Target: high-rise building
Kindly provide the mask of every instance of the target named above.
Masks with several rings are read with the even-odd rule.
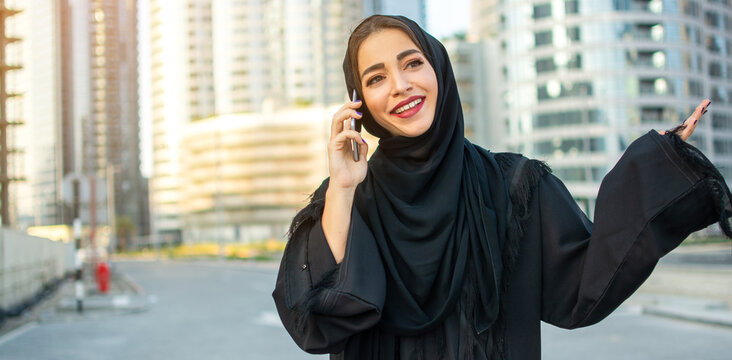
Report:
[[[691,139],[722,171],[725,177],[732,179],[732,2],[725,0],[626,0],[622,1],[550,0],[525,1],[511,0],[473,0],[470,38],[498,40],[499,50],[492,59],[503,79],[490,84],[499,89],[501,105],[488,120],[506,123],[505,145],[511,150],[548,161],[555,173],[565,182],[585,211],[591,216],[600,182],[631,141],[652,129],[669,129],[686,119],[703,98],[712,98],[712,105]]]
[[[485,121],[492,118],[491,109],[497,108],[501,104],[498,100],[499,94],[494,86],[487,86],[494,83],[501,76],[495,72],[495,67],[486,66],[486,61],[492,61],[492,56],[498,49],[495,41],[488,39],[484,39],[480,41],[467,41],[463,36],[459,35],[442,40],[450,58],[463,110],[465,136],[473,143],[489,149],[494,149],[494,144],[501,142],[502,135],[505,131],[503,123],[495,121]]]
[[[148,223],[145,184],[140,172],[140,159],[137,67],[137,5],[135,0],[72,0],[70,4],[71,25],[73,93],[73,117],[76,160],[75,169],[77,176],[97,179],[97,192],[94,201],[97,211],[96,222],[113,225],[119,220],[134,224],[137,233],[147,233]]]
[[[182,131],[184,125],[210,116],[235,113],[257,113],[273,107],[280,108],[342,102],[346,97],[342,71],[342,62],[349,30],[362,17],[360,0],[346,0],[318,2],[295,0],[249,0],[243,1],[221,0],[196,0],[176,1],[150,0],[150,53],[151,115],[153,143],[152,203],[155,229],[157,233],[179,234],[183,226],[181,222],[182,195],[180,191]]]
[[[179,1],[149,0],[150,22],[149,26],[150,60],[151,117],[153,140],[152,208],[156,232],[184,237],[180,231],[194,220],[186,215],[185,224],[182,218],[188,205],[182,201],[187,196],[182,192],[183,156],[182,149],[191,147],[183,142],[183,130],[187,125],[208,117],[232,114],[259,114],[279,109],[319,107],[343,103],[347,97],[342,67],[348,36],[360,19],[376,10],[374,1],[352,0],[334,0],[314,2],[303,0],[191,0]],[[424,1],[405,2],[404,8],[393,8],[390,13],[401,13],[424,23]],[[249,121],[250,117],[233,117],[229,121]]]
[[[5,5],[14,7],[22,12],[6,20],[6,32],[24,40],[8,45],[6,59],[10,62],[23,65],[21,69],[6,77],[6,83],[12,91],[24,95],[8,99],[7,112],[9,121],[23,121],[24,125],[15,133],[9,133],[17,147],[25,149],[17,157],[19,161],[15,169],[10,172],[17,176],[24,176],[28,181],[11,186],[11,190],[17,187],[18,192],[11,195],[16,198],[10,203],[17,207],[17,225],[22,228],[34,225],[49,225],[62,223],[65,215],[62,199],[62,175],[67,164],[63,156],[62,146],[70,141],[62,137],[63,121],[69,119],[64,107],[70,96],[63,80],[68,76],[62,72],[69,63],[63,61],[64,43],[64,35],[68,29],[61,16],[68,10],[66,1],[32,0],[28,1],[5,1]]]
[[[149,34],[150,48],[150,64],[149,79],[152,98],[150,102],[153,140],[153,171],[150,191],[154,227],[156,232],[179,236],[182,226],[180,219],[181,196],[180,191],[180,151],[183,127],[190,122],[211,116],[215,113],[215,92],[213,71],[212,0],[193,0],[181,1],[149,0],[149,25]],[[228,101],[222,96],[224,108],[233,106],[233,100]]]

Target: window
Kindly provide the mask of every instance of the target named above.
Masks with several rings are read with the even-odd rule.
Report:
[[[672,89],[669,85],[668,81],[664,78],[643,78],[639,80],[639,93],[645,95],[664,95],[673,93]]]
[[[724,90],[720,87],[714,87],[712,88],[711,97],[711,101],[719,103],[723,103],[727,102],[726,94]]]
[[[713,129],[728,129],[732,130],[732,116],[727,114],[719,113],[712,113],[711,121]]]
[[[568,14],[578,14],[579,12],[579,1],[577,0],[566,0],[565,3],[565,13]]]
[[[560,83],[558,81],[553,80],[537,87],[537,97],[538,101],[543,101],[569,97],[584,97],[593,95],[593,88],[591,82]]]
[[[591,110],[579,110],[555,112],[538,114],[533,116],[533,126],[536,128],[543,128],[559,126],[564,126],[582,124],[600,123],[601,121],[600,115],[598,110],[593,109]]]
[[[556,70],[556,65],[555,67],[554,59],[550,57],[551,58],[543,58],[537,59],[535,64],[536,68],[536,72],[539,73],[550,72]]]
[[[719,27],[720,23],[718,14],[714,12],[709,11],[705,11],[705,21],[708,26],[715,27],[713,28]]]
[[[542,31],[540,32],[536,32],[535,35],[535,47],[538,47],[552,44],[553,40],[552,32],[550,31]]]
[[[662,122],[664,115],[664,109],[661,107],[642,107],[641,110],[641,123],[655,123]]]
[[[732,141],[728,140],[718,139],[714,139],[713,144],[714,152],[720,154],[732,154]]]
[[[534,5],[533,10],[533,19],[540,19],[552,16],[551,11],[551,3],[543,3],[541,4]]]
[[[606,173],[605,169],[600,167],[570,167],[566,168],[557,168],[553,170],[553,173],[563,181],[568,182],[580,182],[589,181],[600,182]]]
[[[580,31],[579,27],[571,27],[567,28],[567,38],[571,41],[577,42],[580,41]]]
[[[586,152],[603,152],[605,149],[605,138],[571,138],[567,139],[555,138],[554,140],[548,141],[539,141],[534,144],[534,152],[538,155],[556,155],[568,153],[571,154]]]
[[[720,63],[715,61],[714,62],[710,62],[709,67],[709,74],[711,77],[720,78],[722,77],[722,67]]]
[[[707,36],[706,39],[706,46],[709,51],[715,53],[719,53],[721,52],[721,48],[717,42],[715,37],[711,36]]]
[[[684,12],[685,14],[693,17],[697,17],[699,14],[699,6],[696,0],[687,0],[684,6]]]
[[[703,93],[704,93],[702,84],[698,81],[694,80],[689,80],[688,83],[689,91],[689,95],[699,97],[704,96]]]

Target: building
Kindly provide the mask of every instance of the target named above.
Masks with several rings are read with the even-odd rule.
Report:
[[[113,229],[118,220],[134,224],[136,234],[149,232],[146,186],[140,171],[140,149],[137,66],[137,5],[135,0],[74,0],[69,2],[71,51],[71,79],[73,91],[71,125],[64,128],[74,140],[73,144],[74,161],[73,172],[64,174],[66,182],[80,181],[83,194],[79,194],[85,204],[80,210],[80,217],[84,223],[109,224]],[[87,193],[96,188],[94,197]],[[77,195],[68,194],[65,198],[72,198]],[[67,186],[68,192],[72,192],[72,186]]]
[[[187,200],[180,205],[184,242],[219,241],[232,242],[249,242],[282,237],[298,209],[304,207],[309,194],[327,177],[327,146],[330,128],[330,118],[337,107],[314,106],[309,108],[270,111],[254,114],[233,114],[217,116],[190,123],[182,130],[180,194]]]
[[[600,1],[570,0],[562,1],[474,0],[469,38],[496,40],[500,45],[493,62],[502,78],[490,85],[499,88],[501,105],[490,120],[506,123],[505,145],[508,149],[548,161],[554,171],[566,184],[584,210],[591,216],[600,182],[631,141],[652,129],[669,129],[685,120],[703,98],[710,97],[714,103],[691,139],[721,169],[725,177],[732,178],[732,2],[725,0],[685,0],[673,1],[651,0]]]
[[[62,58],[70,42],[64,40],[68,32],[67,22],[63,21],[63,15],[68,13],[67,1],[32,0],[27,1],[5,1],[5,5],[22,11],[18,14],[6,19],[6,34],[23,39],[8,46],[6,57],[9,63],[22,64],[22,69],[9,74],[6,80],[10,90],[24,95],[8,99],[7,112],[10,121],[21,121],[25,124],[9,134],[14,144],[10,147],[24,149],[15,157],[16,163],[10,174],[24,178],[28,181],[11,185],[11,202],[17,209],[17,227],[22,228],[35,225],[50,225],[63,223],[67,210],[62,204],[62,175],[70,164],[69,159],[64,157],[63,147],[70,144],[71,140],[63,136],[64,122],[70,119],[67,105],[71,95],[67,76],[64,72],[70,63]]]
[[[308,107],[343,103],[348,97],[344,83],[342,64],[350,31],[367,13],[364,9],[374,9],[370,1],[352,0],[336,0],[317,2],[298,0],[193,0],[179,1],[149,0],[149,25],[150,61],[149,81],[151,97],[149,114],[152,125],[152,193],[153,223],[157,233],[181,236],[183,207],[180,179],[182,175],[182,129],[190,123],[214,116],[230,114],[257,114],[265,111],[265,104],[278,109],[297,107],[307,112]],[[424,18],[423,1],[418,14],[405,14],[414,18]]]
[[[496,41],[489,39],[484,39],[480,41],[467,41],[464,36],[455,36],[441,40],[448,53],[455,77],[463,111],[465,136],[473,143],[492,150],[496,145],[502,143],[502,136],[505,132],[505,124],[498,121],[483,121],[492,114],[491,109],[497,109],[500,105],[499,99],[500,93],[496,92],[496,87],[487,85],[495,83],[496,79],[500,79],[500,74],[495,71],[495,67],[486,66],[487,61],[492,61],[492,55],[498,50]]]
[[[307,114],[310,107],[321,108],[330,104],[342,104],[347,98],[343,75],[342,64],[350,31],[363,17],[372,13],[374,6],[371,1],[351,0],[337,0],[317,2],[298,0],[195,0],[177,1],[149,0],[149,17],[150,68],[149,79],[151,96],[150,109],[153,139],[153,172],[151,181],[153,222],[157,233],[181,236],[186,225],[181,217],[187,205],[180,200],[187,199],[182,192],[180,179],[185,176],[182,166],[183,130],[189,124],[211,117],[232,114],[261,114],[269,108],[300,108]],[[424,2],[420,1],[410,8],[393,10],[424,22]]]

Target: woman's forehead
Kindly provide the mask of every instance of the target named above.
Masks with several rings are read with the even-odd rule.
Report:
[[[379,63],[383,63],[395,61],[398,55],[406,50],[413,49],[419,50],[419,48],[404,31],[390,28],[377,31],[368,36],[361,44],[359,48],[358,55],[359,73],[369,66]]]

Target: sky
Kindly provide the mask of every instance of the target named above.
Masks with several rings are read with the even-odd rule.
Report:
[[[469,24],[469,20],[470,0],[426,0],[427,14],[427,30],[434,36],[439,39],[455,33],[459,31],[466,31]]]
[[[470,0],[426,0],[427,18],[427,30],[438,39],[448,36],[460,31],[467,31],[469,20]],[[146,81],[140,81],[141,134],[141,169],[143,176],[148,177],[152,175],[152,131],[150,122],[151,116],[149,112],[150,90]],[[138,23],[147,25],[148,15],[149,0],[140,0],[138,6]],[[149,60],[143,57],[140,61],[140,80],[147,79],[149,70],[147,65]],[[149,44],[141,41],[138,51],[143,52],[149,51]],[[140,38],[145,38],[147,26],[140,26]]]

